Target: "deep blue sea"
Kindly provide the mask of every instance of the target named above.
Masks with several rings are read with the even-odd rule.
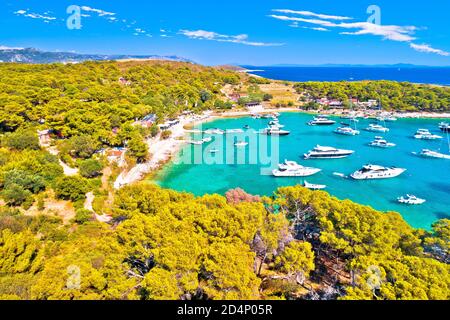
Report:
[[[301,113],[282,113],[280,121],[292,135],[279,138],[279,155],[274,167],[279,161],[294,160],[303,165],[322,169],[322,172],[306,179],[311,183],[328,185],[326,191],[341,199],[349,199],[362,204],[369,205],[378,210],[399,212],[412,226],[429,229],[436,220],[450,217],[450,160],[428,159],[417,156],[412,153],[427,148],[447,153],[449,149],[447,137],[439,131],[437,119],[403,119],[386,125],[392,130],[383,136],[388,140],[397,144],[396,148],[388,149],[373,148],[366,145],[379,134],[363,131],[372,121],[362,119],[358,126],[362,134],[354,137],[337,135],[332,132],[338,125],[330,127],[313,127],[306,125],[313,115]],[[253,194],[270,195],[279,187],[304,183],[304,178],[278,178],[260,173],[264,166],[259,158],[254,164],[238,164],[233,153],[230,160],[227,155],[224,159],[224,154],[230,150],[235,150],[234,141],[244,140],[251,143],[246,147],[241,149],[235,153],[253,154],[263,148],[261,142],[252,143],[252,138],[266,136],[249,133],[243,136],[237,133],[230,143],[221,141],[224,136],[213,136],[213,141],[202,146],[186,146],[181,152],[182,156],[201,155],[204,161],[197,164],[168,164],[156,179],[161,186],[200,195],[214,193],[223,194],[230,189],[240,187]],[[335,172],[349,175],[368,163],[406,168],[408,172],[397,178],[384,180],[360,181],[334,176]],[[301,156],[317,144],[355,150],[355,154],[346,159],[334,160],[303,160]],[[258,131],[266,127],[268,120],[245,117],[233,119],[220,119],[203,125],[203,130],[210,128],[239,129],[247,125],[251,128],[248,132]],[[426,141],[413,139],[413,135],[421,127],[446,137],[439,141]],[[413,194],[427,200],[426,204],[419,206],[402,205],[396,202],[396,198],[407,194]],[[212,148],[218,149],[218,153],[212,154],[208,151]],[[337,119],[338,123],[343,120]]]
[[[367,67],[277,67],[241,66],[249,70],[256,70],[249,73],[271,79],[302,82],[313,81],[349,81],[372,80],[387,80],[417,83],[445,85],[450,86],[450,68],[440,67]]]

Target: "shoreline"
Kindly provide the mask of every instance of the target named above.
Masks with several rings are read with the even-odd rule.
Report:
[[[165,140],[161,140],[160,134],[146,141],[149,147],[150,159],[144,163],[138,164],[128,171],[124,171],[119,175],[114,184],[114,189],[119,189],[125,186],[136,182],[145,180],[147,176],[157,174],[187,143],[186,137],[191,129],[196,126],[208,123],[219,119],[236,118],[251,116],[253,112],[246,110],[232,110],[223,112],[214,112],[208,111],[199,116],[184,116],[180,118],[180,123],[169,129],[172,133],[171,137]],[[263,114],[295,112],[309,114],[313,115],[322,114],[333,116],[341,116],[349,113],[348,111],[340,110],[314,110],[308,111],[292,107],[290,108],[267,108],[258,113]],[[439,113],[419,112],[397,113],[392,114],[400,119],[426,119],[443,120],[450,119],[450,113]],[[356,116],[361,117],[365,115],[376,117],[381,111],[356,111]]]

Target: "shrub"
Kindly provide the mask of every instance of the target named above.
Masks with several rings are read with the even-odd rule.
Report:
[[[21,186],[16,184],[11,184],[1,192],[1,195],[8,205],[13,206],[19,206],[23,204],[28,204],[32,203],[32,193]]]
[[[88,188],[85,180],[80,177],[75,176],[71,177],[62,177],[56,180],[55,188],[56,196],[61,199],[66,200],[78,201],[83,199],[86,193]]]
[[[80,162],[79,167],[80,172],[81,176],[85,177],[86,178],[93,178],[97,177],[102,174],[101,173],[103,167],[102,163],[97,160],[93,159],[87,159],[89,160],[82,161]]]
[[[74,221],[79,224],[83,224],[92,220],[93,218],[93,212],[90,211],[85,209],[79,209],[77,210],[76,211],[76,215]]]
[[[38,138],[37,133],[29,129],[25,130],[19,130],[15,132],[10,134],[6,137],[5,142],[8,147],[12,149],[19,150],[23,150],[27,149],[38,150],[40,149],[39,139]]]

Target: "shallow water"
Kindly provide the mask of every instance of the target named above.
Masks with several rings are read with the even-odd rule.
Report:
[[[349,199],[362,204],[369,205],[378,210],[387,211],[398,211],[413,227],[429,229],[432,223],[439,219],[450,217],[450,160],[426,159],[411,154],[425,148],[449,152],[446,134],[439,133],[438,124],[441,120],[415,119],[404,119],[385,124],[392,130],[388,133],[384,134],[363,131],[373,120],[363,120],[357,125],[362,134],[354,137],[336,135],[333,131],[343,119],[336,118],[337,125],[329,127],[313,127],[305,125],[313,116],[301,113],[282,113],[280,121],[292,135],[279,138],[279,161],[294,160],[303,165],[321,168],[322,172],[306,179],[309,183],[325,184],[329,193],[341,199]],[[246,154],[247,164],[232,164],[238,157],[233,151],[228,159],[231,164],[208,164],[170,163],[156,176],[156,182],[164,187],[196,194],[216,193],[223,194],[230,189],[239,187],[252,194],[271,195],[279,186],[303,184],[304,178],[278,178],[261,174],[261,167],[269,167],[260,159],[254,164],[248,164],[249,154],[256,153],[264,148],[262,143],[252,143],[238,152]],[[369,163],[406,168],[408,172],[397,178],[384,180],[358,181],[336,176],[332,173],[338,172],[348,175]],[[230,141],[221,143],[224,136],[214,136],[214,141],[201,146],[185,146],[180,153],[180,157],[192,158],[194,154],[201,154],[203,149],[206,161],[225,159],[223,152],[237,149],[232,145],[243,137],[236,133]],[[355,154],[346,159],[330,160],[303,160],[302,155],[318,144],[353,150]],[[267,127],[268,119],[254,119],[246,117],[233,119],[222,119],[203,125],[203,129],[211,128],[236,129],[249,125],[253,129],[258,130]],[[444,136],[444,140],[432,141],[417,140],[411,137],[421,127]],[[427,203],[420,206],[410,206],[398,204],[395,198],[409,193],[425,199]],[[396,148],[388,149],[374,148],[367,145],[376,135],[382,135],[389,141],[397,144]],[[247,141],[256,137],[262,139],[271,139],[257,134],[248,134]],[[214,147],[220,151],[214,155],[208,151]],[[278,145],[274,139],[269,147]]]

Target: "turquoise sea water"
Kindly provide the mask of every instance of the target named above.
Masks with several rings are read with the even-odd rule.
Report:
[[[323,172],[305,179],[311,183],[328,185],[326,191],[341,199],[350,199],[358,203],[369,205],[378,210],[399,212],[413,227],[429,229],[432,223],[439,219],[450,217],[450,160],[430,159],[421,158],[412,154],[424,148],[437,149],[448,152],[447,136],[439,132],[438,124],[441,120],[405,119],[386,124],[391,130],[387,135],[363,131],[374,120],[363,120],[357,125],[362,134],[354,137],[336,135],[333,131],[343,119],[336,118],[337,125],[329,127],[312,127],[305,124],[314,116],[302,113],[282,113],[280,121],[292,135],[279,138],[279,161],[294,160],[303,165],[321,168]],[[199,195],[210,193],[223,194],[230,189],[239,187],[252,194],[271,195],[278,187],[304,183],[304,178],[278,178],[261,174],[261,168],[267,166],[260,163],[250,164],[234,164],[232,160],[230,164],[205,164],[169,163],[156,178],[156,182],[163,187],[189,192]],[[334,176],[335,172],[349,175],[368,163],[406,168],[407,172],[398,178],[383,180],[360,181]],[[212,142],[201,146],[188,145],[181,150],[180,157],[189,157],[203,153],[207,162],[224,158],[224,150],[235,150],[233,141],[240,141],[239,133],[230,141],[222,143],[223,136],[216,136]],[[346,159],[332,160],[303,160],[302,155],[318,145],[355,150],[355,154]],[[203,125],[203,129],[211,128],[238,129],[248,125],[253,129],[259,130],[266,127],[269,120],[246,118],[222,119]],[[421,206],[407,206],[396,203],[396,198],[409,193],[426,199],[427,203]],[[444,136],[442,141],[427,141],[417,140],[411,137],[421,127]],[[397,144],[396,148],[388,149],[373,148],[367,145],[376,135],[382,135],[389,141]],[[239,152],[246,154],[261,148],[261,144],[250,143],[246,148],[242,148]],[[216,148],[220,151],[216,154],[208,153],[211,148]],[[237,155],[230,155],[228,160],[236,159]],[[254,134],[262,139],[270,139],[265,136]]]

